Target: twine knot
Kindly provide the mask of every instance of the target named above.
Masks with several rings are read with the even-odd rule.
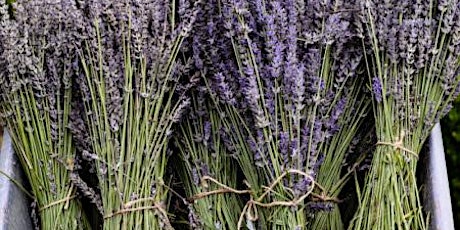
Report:
[[[250,194],[250,199],[244,206],[238,221],[237,230],[242,229],[244,218],[252,222],[259,220],[258,208],[269,208],[279,206],[293,207],[298,205],[311,195],[314,195],[313,191],[317,185],[320,189],[325,190],[316,182],[315,182],[314,178],[308,174],[299,170],[292,169],[282,173],[279,177],[274,180],[268,187],[265,187],[265,192],[261,196],[254,200],[254,193],[250,190],[238,190],[230,187],[224,184],[209,176],[205,176],[201,178],[203,184],[206,184],[206,181],[210,181],[220,186],[221,188],[214,190],[200,193],[193,196],[187,199],[189,202],[193,202],[211,195],[227,193],[244,194]],[[262,202],[274,188],[278,184],[289,174],[298,174],[304,176],[312,181],[312,185],[306,193],[299,197],[292,200],[286,201],[273,201],[268,203]],[[332,198],[326,197],[324,193],[321,195],[315,195],[316,198],[322,199],[330,201],[337,201],[337,198]]]

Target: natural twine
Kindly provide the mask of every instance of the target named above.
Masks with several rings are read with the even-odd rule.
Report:
[[[409,153],[415,157],[417,159],[418,159],[418,155],[416,152],[409,149],[405,147],[403,141],[405,133],[404,131],[401,131],[400,137],[394,142],[386,142],[380,141],[375,144],[378,145],[384,145],[391,146],[397,149],[399,149],[405,152]]]
[[[389,142],[377,142],[376,145],[386,145],[391,146],[404,151],[405,152],[409,153],[418,159],[418,157],[417,153],[409,149],[404,147],[403,145],[399,144],[398,143],[398,142],[393,143]]]
[[[39,207],[39,212],[42,212],[44,210],[54,206],[65,202],[64,210],[68,209],[69,203],[69,201],[77,197],[76,195],[71,195],[73,191],[73,186],[72,184],[67,195],[65,198],[52,202],[40,208]]]
[[[314,178],[308,174],[299,170],[291,169],[283,173],[271,183],[271,185],[265,188],[265,192],[259,197],[255,200],[251,190],[238,190],[221,183],[215,179],[211,177],[207,176],[202,177],[202,181],[204,182],[208,180],[213,182],[218,185],[222,188],[211,191],[205,192],[200,193],[188,199],[191,202],[198,200],[211,195],[218,194],[226,193],[245,194],[250,194],[250,199],[245,205],[239,218],[238,222],[237,229],[242,229],[244,218],[246,215],[246,219],[253,222],[259,219],[258,212],[258,207],[268,208],[276,206],[286,206],[290,207],[298,205],[309,196],[314,194],[313,191],[316,186],[323,190],[325,189],[317,183]],[[312,181],[312,185],[308,192],[298,198],[288,201],[275,201],[267,203],[262,202],[265,197],[273,190],[275,186],[281,182],[283,178],[289,174],[297,174],[302,175],[306,177]],[[335,198],[329,198],[323,195],[315,195],[316,198],[329,201],[339,201]]]
[[[152,210],[154,209],[160,212],[163,217],[165,217],[161,219],[165,222],[166,229],[174,229],[169,221],[168,215],[161,202],[155,202],[155,200],[153,197],[143,198],[142,198],[127,202],[128,203],[122,204],[122,209],[112,213],[108,214],[103,217],[105,221],[105,219],[109,219],[115,216],[120,215],[126,214],[126,213],[139,211],[146,210]],[[132,208],[133,205],[138,203],[147,202],[147,201],[151,201],[155,203],[152,205],[147,206],[143,206]]]
[[[40,208],[39,207],[39,212],[45,211],[44,210],[59,204],[66,202],[66,204],[64,208],[65,209],[69,208],[68,207],[68,205],[69,201],[77,197],[76,195],[69,197],[67,197],[63,198],[63,199],[52,202]]]

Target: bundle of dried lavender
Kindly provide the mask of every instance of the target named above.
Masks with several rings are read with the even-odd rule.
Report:
[[[241,198],[230,189],[237,187],[237,174],[238,170],[236,162],[232,159],[228,151],[222,141],[220,133],[222,126],[219,115],[210,102],[206,100],[207,95],[202,91],[193,96],[192,103],[192,108],[181,125],[179,135],[176,136],[176,143],[180,151],[180,155],[183,161],[181,169],[182,180],[190,203],[189,224],[194,229],[231,229],[236,230],[238,219],[242,206]],[[228,188],[223,188],[216,184],[216,181],[230,187]]]
[[[317,202],[312,204],[311,208],[316,211],[310,229],[337,229],[335,230],[345,229],[341,213],[338,207],[338,203],[342,200],[338,198],[349,179],[351,174],[357,170],[366,155],[366,152],[358,149],[364,142],[363,138],[368,138],[369,134],[366,129],[362,129],[366,126],[365,120],[370,108],[370,102],[368,97],[361,92],[363,84],[354,82],[348,88],[350,97],[348,103],[349,108],[345,109],[341,119],[342,128],[333,135],[328,142],[322,145],[320,151],[324,154],[323,161],[318,171],[316,181],[326,193],[313,194],[313,200]],[[349,154],[358,155],[350,159]],[[316,210],[319,207],[324,210]],[[321,205],[326,205],[327,208]]]
[[[90,155],[96,163],[104,215],[103,229],[172,229],[168,216],[166,200],[168,193],[163,180],[167,159],[167,144],[172,131],[171,126],[178,121],[189,102],[184,96],[176,94],[178,83],[177,57],[183,40],[190,29],[196,15],[197,3],[180,5],[177,10],[175,1],[164,0],[154,1],[127,1],[115,2],[107,0],[79,1],[82,11],[88,14],[87,20],[81,22],[86,46],[80,51],[83,70],[78,77],[85,109],[85,117],[92,146]]]
[[[73,63],[78,60],[75,44],[77,37],[75,29],[75,14],[65,14],[76,10],[74,1],[18,1],[12,6],[14,10],[14,17],[10,16],[7,2],[0,0],[0,48],[0,112],[13,140],[14,146],[29,181],[38,211],[40,222],[36,224],[36,228],[47,229],[91,229],[82,210],[81,205],[76,195],[76,189],[70,180],[70,170],[74,170],[75,146],[68,128],[70,111],[70,102],[73,96],[71,90],[71,80],[74,69]],[[32,207],[32,216],[37,211]]]
[[[361,5],[362,21],[365,27],[366,35],[363,44],[370,46],[370,50],[366,53],[369,78],[373,91],[373,104],[378,141],[373,157],[371,168],[366,180],[364,191],[360,192],[359,208],[349,229],[427,229],[427,216],[423,213],[416,181],[416,167],[420,151],[434,124],[449,111],[452,102],[460,92],[459,75],[460,41],[460,6],[458,1],[449,0],[433,1],[398,1],[388,0],[384,1],[362,0]]]
[[[335,1],[322,5],[316,1],[222,1],[209,3],[206,16],[214,18],[207,21],[206,30],[197,33],[192,45],[195,65],[204,75],[217,110],[222,119],[222,141],[240,165],[251,192],[251,198],[244,207],[238,223],[238,228],[245,224],[248,228],[305,229],[314,208],[329,209],[329,205],[322,204],[334,195],[326,191],[334,186],[323,187],[318,184],[318,170],[327,154],[335,155],[334,150],[341,149],[336,160],[341,164],[347,148],[362,119],[359,115],[351,122],[343,117],[354,112],[362,116],[367,105],[357,95],[361,87],[361,82],[355,76],[362,55],[359,49],[353,48],[354,29],[350,22],[351,12],[336,10],[350,6],[350,2]],[[351,135],[342,141],[335,137],[344,133]],[[340,172],[331,177],[335,183],[340,179]],[[315,13],[305,10],[312,9]],[[331,158],[331,164],[336,162]]]

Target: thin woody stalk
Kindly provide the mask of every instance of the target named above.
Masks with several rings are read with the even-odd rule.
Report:
[[[367,186],[373,186],[374,189],[363,189],[360,203],[369,205],[366,209],[360,208],[357,214],[361,216],[365,216],[364,212],[372,212],[369,217],[355,220],[355,226],[360,226],[366,229],[371,229],[377,226],[383,227],[394,226],[395,229],[425,229],[427,228],[421,204],[418,195],[418,188],[416,184],[415,169],[416,171],[416,160],[408,165],[403,156],[403,151],[390,146],[377,146],[374,155],[373,165],[365,182]],[[379,202],[373,202],[374,199],[379,199]],[[388,213],[384,210],[392,210]],[[383,164],[379,162],[390,162]],[[400,214],[405,212],[405,216]],[[376,178],[371,180],[370,178]]]
[[[209,229],[213,228],[222,229],[231,229],[236,230],[237,226],[238,218],[242,208],[241,198],[236,190],[232,189],[237,187],[237,166],[222,141],[220,133],[223,127],[217,112],[206,99],[206,94],[197,92],[198,95],[192,97],[192,109],[180,126],[180,134],[176,138],[176,144],[180,151],[180,155],[182,159],[182,166],[181,177],[185,187],[187,196],[190,197],[190,208],[189,220],[191,228]],[[224,189],[222,185],[226,186]],[[220,185],[215,182],[221,183]]]
[[[70,172],[73,168],[75,149],[69,131],[64,131],[60,138],[60,147],[44,144],[45,140],[52,144],[50,133],[45,131],[49,125],[49,115],[45,114],[44,119],[37,119],[37,116],[42,117],[38,112],[37,105],[29,87],[25,87],[12,94],[13,98],[22,98],[20,103],[14,105],[10,108],[16,111],[12,117],[6,119],[7,126],[11,136],[17,153],[32,187],[32,193],[36,199],[41,229],[90,229],[90,226],[83,212],[81,204],[76,196],[76,188],[71,183],[69,177]],[[69,108],[67,105],[63,112],[61,128],[68,122]],[[40,166],[40,162],[55,162],[48,165],[47,175],[37,172],[46,170]],[[70,104],[70,91],[67,89],[65,103]],[[30,120],[26,120],[20,117],[25,113],[30,115]],[[6,111],[6,105],[1,110]],[[50,175],[55,179],[49,180]]]
[[[372,1],[361,1],[361,19],[367,33],[363,40],[363,47],[372,48],[366,54],[366,64],[373,95],[373,106],[376,126],[377,146],[374,152],[370,172],[366,175],[365,186],[360,193],[360,204],[349,229],[427,229],[429,216],[423,212],[419,194],[419,188],[415,177],[418,158],[423,145],[435,123],[450,110],[451,104],[460,92],[459,75],[460,41],[459,4],[455,1],[420,2],[404,1],[401,7],[396,7],[394,2],[388,1],[380,7],[376,7],[379,3]]]
[[[183,93],[178,93],[178,55],[183,40],[193,21],[194,15],[190,8],[184,12],[189,15],[180,15],[191,20],[182,22],[172,30],[164,30],[170,22],[166,19],[173,15],[163,3],[157,2],[152,5],[131,6],[129,2],[111,6],[111,15],[102,14],[93,8],[95,17],[88,21],[88,32],[91,36],[85,42],[85,46],[80,52],[83,74],[79,78],[83,99],[86,120],[92,147],[91,157],[95,160],[101,193],[104,223],[103,229],[158,229],[162,227],[172,229],[167,210],[168,187],[164,183],[165,172],[168,156],[167,144],[172,132],[172,125],[180,119],[182,113],[189,103]],[[145,17],[144,11],[159,10],[156,18]],[[152,34],[142,28],[150,24],[157,27],[151,29],[159,34]]]
[[[222,9],[216,17],[225,24],[224,42],[216,42],[218,49],[205,45],[201,52],[212,58],[204,60],[214,64],[213,68],[203,67],[198,54],[196,60],[197,68],[203,68],[207,82],[217,108],[222,117],[226,145],[237,160],[246,179],[252,198],[244,207],[239,224],[252,229],[259,227],[271,229],[305,229],[310,222],[312,214],[317,212],[312,188],[329,196],[329,191],[324,191],[317,181],[318,169],[321,165],[324,154],[321,150],[330,143],[332,137],[348,123],[342,121],[346,110],[351,108],[353,94],[350,90],[361,55],[356,48],[344,51],[344,47],[353,46],[352,42],[354,35],[350,30],[350,15],[345,13],[335,13],[334,8],[340,6],[339,2],[318,7],[313,3],[301,3],[293,1],[240,1],[230,2],[222,1]],[[307,8],[322,11],[321,15],[305,11]],[[325,210],[328,206],[320,203],[317,207]]]
[[[367,97],[360,92],[362,84],[357,83],[362,80],[358,80],[352,86],[350,104],[355,108],[346,110],[343,122],[348,124],[341,129],[331,140],[330,144],[324,146],[325,158],[323,163],[319,170],[317,182],[322,185],[329,196],[334,197],[338,197],[349,178],[356,169],[358,162],[348,162],[349,154],[360,150],[356,148],[365,136],[359,130],[364,128],[365,118],[370,109],[370,103]],[[322,201],[331,205],[331,210],[320,211],[315,216],[311,228],[314,229],[345,229],[337,202]],[[326,194],[318,190],[319,199],[320,203]],[[345,164],[350,167],[344,167]]]
[[[32,210],[32,215],[39,218],[39,222],[34,224],[42,229],[91,229],[82,209],[81,204],[76,193],[76,187],[71,183],[70,174],[72,170],[76,170],[75,157],[75,145],[69,128],[70,106],[73,96],[71,88],[71,76],[73,56],[75,49],[74,44],[63,43],[63,40],[71,41],[76,37],[72,30],[73,17],[64,18],[59,14],[49,15],[49,11],[73,10],[75,6],[69,1],[62,1],[51,6],[35,3],[19,1],[12,5],[14,12],[14,17],[10,17],[7,3],[3,0],[0,4],[0,12],[2,27],[0,31],[0,62],[4,68],[0,68],[0,113],[12,138],[15,149],[29,181],[35,201]],[[41,21],[36,24],[29,22],[34,21],[41,16]]]

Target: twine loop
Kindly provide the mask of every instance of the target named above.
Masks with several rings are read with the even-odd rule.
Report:
[[[375,144],[377,145],[384,145],[391,146],[397,149],[399,149],[412,155],[417,159],[418,159],[418,157],[417,153],[407,148],[400,144],[398,144],[398,142],[393,143],[389,142],[380,142],[380,141]]]
[[[39,212],[41,212],[47,209],[57,205],[65,202],[66,203],[64,207],[64,209],[67,209],[69,204],[69,201],[77,197],[75,194],[74,196],[66,197],[62,199],[52,202],[40,208],[39,207]]]
[[[204,184],[206,181],[210,181],[220,186],[221,188],[214,190],[200,193],[188,199],[188,201],[193,202],[211,195],[227,193],[244,194],[250,194],[250,199],[244,206],[238,221],[237,229],[242,229],[244,218],[252,222],[259,220],[258,208],[269,208],[279,206],[293,207],[298,205],[305,200],[309,196],[314,194],[313,191],[317,185],[321,190],[325,190],[317,183],[312,176],[302,171],[294,169],[289,170],[284,172],[278,177],[267,187],[265,187],[265,192],[259,197],[255,200],[252,190],[238,190],[230,187],[224,184],[209,176],[205,176],[201,179]],[[311,188],[303,195],[299,197],[292,200],[286,201],[274,201],[267,203],[263,202],[263,199],[267,197],[273,190],[282,180],[285,177],[290,174],[296,174],[301,175],[309,179],[312,183]],[[337,198],[331,198],[327,197],[323,194],[324,195],[314,195],[318,199],[323,199],[329,201],[337,201]]]
[[[405,147],[403,141],[405,133],[404,131],[401,131],[400,137],[394,142],[388,142],[380,141],[375,144],[378,145],[384,145],[391,146],[395,148],[403,151],[408,153],[412,155],[417,159],[418,159],[418,154],[414,151]]]
[[[122,209],[119,210],[106,215],[103,218],[104,220],[112,218],[118,215],[122,215],[127,213],[140,211],[147,210],[156,210],[164,217],[160,219],[163,220],[166,227],[166,229],[174,229],[169,221],[168,215],[163,203],[155,201],[155,198],[151,197],[146,197],[148,198],[142,198],[130,201],[126,203],[122,204]],[[148,202],[149,201],[153,202],[153,205],[148,205],[137,207],[132,206],[138,203]]]
[[[64,208],[64,210],[68,209],[69,203],[72,200],[77,197],[76,195],[72,195],[73,190],[73,186],[72,184],[67,195],[65,198],[52,202],[38,209],[39,211],[40,212],[41,212],[47,209],[62,203],[65,203]]]

